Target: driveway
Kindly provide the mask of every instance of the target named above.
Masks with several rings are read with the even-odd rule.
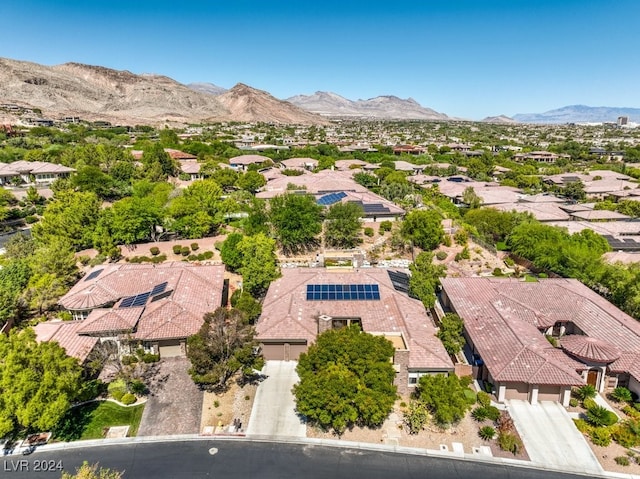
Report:
[[[257,390],[248,426],[246,432],[247,436],[273,436],[296,437],[306,437],[306,427],[295,411],[295,403],[291,388],[300,380],[295,370],[297,361],[268,361],[262,371],[267,377],[260,385]]]
[[[583,435],[577,430],[568,413],[559,403],[544,401],[534,405],[522,400],[507,400],[508,410],[523,441],[531,461],[540,465],[559,468],[574,472],[591,473],[602,473],[603,470]]]
[[[168,358],[162,360],[154,366],[156,368],[147,384],[150,390],[150,394],[144,410],[137,436],[157,436],[181,434],[198,434],[200,426],[203,400],[203,394],[193,382],[187,372],[190,364],[187,358]]]

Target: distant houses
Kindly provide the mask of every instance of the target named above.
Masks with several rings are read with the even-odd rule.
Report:
[[[0,163],[0,185],[21,184],[49,184],[60,178],[65,178],[77,170],[73,168],[47,162],[19,160],[11,163],[4,164]]]

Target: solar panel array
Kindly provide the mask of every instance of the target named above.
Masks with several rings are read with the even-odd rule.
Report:
[[[100,275],[103,270],[104,269],[99,269],[90,273],[84,280],[84,281],[88,281],[95,278]]]
[[[336,193],[332,193],[325,195],[321,197],[317,200],[317,204],[324,206],[331,205],[338,202],[347,196],[345,192],[338,192]]]
[[[363,208],[365,213],[388,213],[390,212],[389,208],[379,203],[373,203],[369,204],[363,204]]]
[[[394,289],[399,292],[408,293],[409,289],[409,280],[410,278],[408,274],[398,271],[387,270],[388,275],[392,282]]]
[[[348,300],[354,301],[369,300],[380,300],[380,295],[379,286],[376,284],[312,284],[307,285],[306,298],[309,301],[328,300],[332,301],[339,300],[337,301]]]
[[[150,296],[155,296],[152,298],[152,302],[162,298],[157,297],[161,295],[165,292],[168,282],[164,282],[154,286],[151,291],[146,292],[124,298],[120,303],[119,308],[139,307],[146,305],[147,301]],[[169,291],[167,296],[170,295],[172,291]]]
[[[154,287],[151,291],[151,296],[153,296],[161,293],[165,291],[168,284],[166,281],[155,286]]]
[[[150,302],[154,302],[168,297],[173,293],[173,290],[168,290],[170,291],[165,291],[152,297],[150,301]]]
[[[617,238],[610,235],[603,235],[613,250],[636,251],[640,251],[640,242],[638,242],[633,238]]]

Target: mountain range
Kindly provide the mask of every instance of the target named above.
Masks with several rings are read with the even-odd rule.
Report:
[[[319,91],[311,95],[299,95],[288,98],[286,101],[306,110],[323,116],[338,117],[382,119],[446,120],[450,119],[447,115],[422,106],[412,98],[406,99],[401,99],[395,96],[380,96],[365,100],[349,100],[335,93]]]
[[[627,116],[630,121],[640,123],[640,109],[636,108],[616,107],[592,107],[584,105],[571,105],[541,113],[514,114],[513,119],[518,122],[529,123],[543,123],[552,124],[575,123],[592,123],[615,122],[619,116]]]
[[[363,119],[438,120],[456,120],[444,114],[423,106],[411,98],[403,99],[388,94],[365,100],[350,100],[335,93],[319,91],[311,95],[297,95],[284,100],[277,99],[267,92],[239,83],[229,90],[210,83],[201,82],[184,85],[166,76],[155,74],[140,74],[77,63],[48,66],[0,57],[0,104],[14,104],[22,107],[41,110],[44,117],[77,116],[87,120],[105,120],[120,124],[180,124],[223,121],[268,122],[290,124],[328,124],[328,117]],[[484,122],[507,124],[516,122],[531,123],[544,123],[615,122],[619,116],[627,116],[631,122],[640,123],[640,108],[591,107],[582,105],[573,105],[541,113],[518,114],[510,118],[503,115],[484,118]],[[15,120],[7,110],[0,108],[0,123]]]
[[[130,72],[76,63],[69,63],[53,66],[46,66],[34,63],[0,58],[0,104],[13,104],[23,107],[42,110],[42,116],[56,118],[67,116],[77,116],[87,120],[103,120],[121,124],[160,124],[173,123],[182,124],[203,121],[236,121],[311,124],[327,124],[326,118],[308,112],[290,103],[277,99],[266,92],[240,84],[218,95],[195,90],[168,77],[154,74],[137,75]]]

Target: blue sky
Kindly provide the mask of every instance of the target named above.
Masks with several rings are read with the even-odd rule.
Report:
[[[640,0],[397,0],[390,2],[347,0],[299,1],[278,0],[172,1],[158,0],[19,0],[0,3],[0,56],[50,65],[73,61],[141,73],[161,73],[184,83],[203,81],[229,88],[239,81],[268,91],[278,98],[329,90],[353,100],[387,94],[414,98],[418,103],[453,116],[477,120],[490,115],[540,112],[572,104],[640,107]]]

